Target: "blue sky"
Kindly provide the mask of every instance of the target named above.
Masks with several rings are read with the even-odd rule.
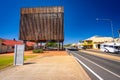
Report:
[[[108,21],[96,21],[96,18],[104,19],[102,18],[110,19],[113,21],[114,35],[116,37],[118,37],[118,31],[120,28],[120,0],[1,0],[0,3],[0,37],[2,38],[11,39],[15,38],[18,39],[19,32],[20,14],[20,8],[25,7],[31,7],[50,6],[64,6],[64,26],[65,40],[65,44],[70,43],[75,43],[79,41],[79,40],[83,40],[90,37],[94,35],[105,36],[112,36],[111,28],[110,26],[110,22]]]

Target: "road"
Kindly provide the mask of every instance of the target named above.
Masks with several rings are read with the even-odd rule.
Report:
[[[120,62],[109,60],[101,57],[95,56],[81,52],[77,51],[71,51],[70,49],[70,52],[69,50],[70,54],[74,56],[83,67],[91,78],[93,80],[120,80]]]
[[[100,51],[95,50],[97,51],[93,50],[86,50],[92,52],[97,52],[103,54],[111,55],[116,56],[120,56],[120,53],[108,53]]]

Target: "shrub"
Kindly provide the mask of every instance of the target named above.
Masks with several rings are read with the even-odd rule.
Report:
[[[43,53],[43,49],[36,49],[32,51],[34,52],[32,53]]]
[[[26,50],[33,50],[33,47],[31,46],[26,46]]]

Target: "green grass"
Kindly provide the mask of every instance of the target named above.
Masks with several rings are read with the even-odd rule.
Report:
[[[13,65],[14,57],[13,55],[8,55],[10,56],[6,55],[8,56],[4,55],[0,55],[0,70],[9,66],[12,66]],[[24,56],[24,60],[28,60],[27,59],[35,57],[35,55],[26,55],[28,56]]]
[[[13,64],[13,56],[0,56],[0,69],[6,68],[7,67]]]

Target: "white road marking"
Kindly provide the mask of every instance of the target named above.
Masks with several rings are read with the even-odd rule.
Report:
[[[109,70],[103,67],[92,61],[84,57],[79,55],[79,56],[92,63],[101,68],[110,73],[119,78],[120,78],[120,76]],[[73,53],[74,53],[74,52],[73,51]],[[75,52],[75,54],[76,54],[76,53]],[[78,55],[78,54],[77,53],[77,55]]]
[[[105,80],[102,78],[91,69],[81,61],[76,57],[75,57],[77,61],[78,61],[86,68],[93,74],[100,80]]]

